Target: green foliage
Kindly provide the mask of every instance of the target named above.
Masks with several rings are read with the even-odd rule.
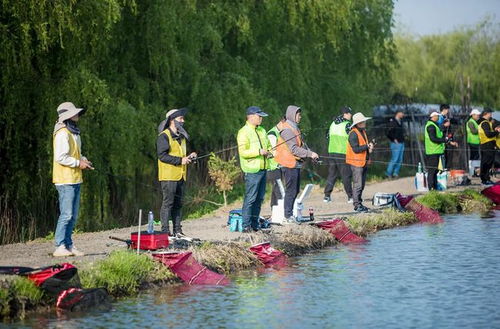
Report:
[[[158,124],[168,109],[186,105],[191,109],[186,119],[186,128],[191,136],[190,147],[201,155],[234,144],[236,129],[244,123],[244,109],[251,104],[261,105],[270,115],[265,125],[274,125],[291,102],[304,108],[303,129],[316,128],[341,105],[347,104],[360,109],[372,107],[380,101],[394,57],[391,30],[393,4],[391,0],[352,1],[348,0],[248,0],[242,1],[202,0],[94,0],[76,1],[2,0],[0,14],[0,159],[0,244],[40,237],[54,230],[57,216],[57,194],[51,182],[52,150],[52,132],[58,104],[68,100],[88,110],[79,122],[82,132],[83,152],[94,164],[97,170],[85,173],[78,227],[86,232],[134,223],[137,208],[159,207],[161,195],[154,185],[157,181],[155,142]],[[208,184],[206,160],[191,168],[187,190]],[[312,147],[322,145],[325,138],[310,136],[308,141]]]
[[[99,261],[91,268],[82,270],[79,274],[82,286],[86,288],[99,287],[103,287],[107,289],[109,293],[116,296],[133,294],[137,292],[141,284],[145,283],[155,268],[155,263],[151,258],[143,254],[137,254],[131,251],[117,251],[112,253],[109,257],[103,260]]]
[[[12,294],[19,300],[35,305],[41,301],[44,295],[42,290],[36,286],[34,282],[24,277],[16,277],[13,282],[11,288],[12,286]]]
[[[416,200],[422,204],[443,214],[456,213],[460,210],[459,207],[459,200],[456,194],[450,193],[446,193],[435,191],[431,191],[423,195],[418,197]]]
[[[474,28],[457,30],[446,34],[425,36],[418,38],[411,35],[397,35],[395,41],[397,50],[398,66],[392,73],[393,92],[405,95],[419,102],[428,103],[460,103],[461,88],[465,88],[469,76],[471,83],[471,103],[485,106],[500,107],[500,83],[498,77],[500,73],[500,25],[487,20]]]

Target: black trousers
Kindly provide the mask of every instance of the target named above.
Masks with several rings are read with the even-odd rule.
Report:
[[[469,143],[468,145],[469,147],[470,152],[470,156],[469,160],[478,160],[480,159],[479,146],[479,145]]]
[[[333,190],[335,184],[338,178],[342,179],[343,186],[348,198],[352,198],[353,194],[352,181],[352,174],[350,165],[346,164],[345,159],[345,154],[334,153],[330,153],[331,158],[329,161],[329,170],[326,185],[324,191],[324,196],[330,196]]]
[[[436,154],[432,155],[426,155],[426,164],[428,175],[427,179],[428,181],[428,186],[429,190],[433,190],[437,189],[437,179],[439,160],[442,155],[443,154]]]
[[[363,167],[360,167],[350,166],[352,172],[353,190],[353,204],[355,209],[362,204],[363,199],[362,198],[362,194],[365,187],[367,172],[367,166]]]
[[[490,171],[492,168],[495,160],[495,156],[497,151],[494,144],[490,142],[490,143],[480,145],[480,154],[481,158],[480,173],[481,182],[485,182],[490,180]]]
[[[281,192],[278,184],[278,180],[281,180],[282,176],[282,172],[279,168],[274,170],[267,172],[267,178],[269,182],[270,182],[272,186],[271,201],[270,206],[272,207],[278,204],[278,200],[282,198]]]
[[[172,219],[173,225],[173,232],[174,234],[182,231],[181,224],[181,218],[182,200],[184,192],[185,186],[185,182],[182,178],[180,181],[161,181],[161,185],[163,197],[160,215],[162,228],[162,232],[169,232],[169,220]]]
[[[284,210],[284,214],[286,218],[293,216],[293,209],[295,200],[299,192],[300,188],[300,168],[281,168],[285,181],[285,187]]]

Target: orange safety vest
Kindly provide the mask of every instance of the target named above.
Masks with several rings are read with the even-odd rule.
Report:
[[[283,167],[292,168],[296,167],[297,160],[302,159],[293,155],[288,146],[286,142],[281,135],[278,138],[274,159]],[[293,128],[288,122],[284,122],[280,131],[284,129],[291,129],[295,135],[296,139],[296,142],[299,147],[302,147],[303,143],[298,130]]]
[[[364,167],[367,163],[367,150],[360,153],[355,153],[352,148],[349,142],[347,142],[346,163],[356,167]],[[350,134],[355,133],[357,134],[359,143],[360,146],[367,145],[368,138],[366,132],[367,131],[363,131],[363,135],[355,126],[350,132]]]

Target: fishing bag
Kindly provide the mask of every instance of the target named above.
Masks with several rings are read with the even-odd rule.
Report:
[[[45,291],[49,295],[56,296],[61,292],[70,288],[80,288],[81,286],[76,267],[69,263],[65,263],[32,270],[24,274],[39,287]]]
[[[381,207],[385,206],[389,206],[393,205],[395,198],[395,194],[377,192],[373,197],[372,201],[372,205]]]
[[[231,232],[242,232],[243,230],[243,223],[242,210],[240,209],[234,209],[236,210],[231,210],[228,217],[228,221],[227,225],[228,225]]]

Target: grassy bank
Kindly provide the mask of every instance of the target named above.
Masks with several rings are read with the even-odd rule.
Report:
[[[263,265],[248,249],[253,244],[268,241],[276,248],[291,257],[300,255],[337,244],[335,238],[327,232],[311,225],[292,226],[281,232],[251,234],[230,242],[205,242],[198,246],[190,248],[195,258],[202,264],[214,271],[225,274],[233,274],[243,270],[254,269]],[[107,289],[110,295],[117,298],[137,294],[140,290],[153,286],[162,286],[181,282],[169,269],[146,254],[137,254],[132,251],[114,251],[107,258],[85,266],[78,271],[83,288],[103,287]],[[0,318],[24,317],[27,310],[54,305],[54,300],[48,297],[30,281],[22,277],[9,277],[8,280],[0,281]],[[430,192],[416,199],[421,203],[444,214],[486,212],[493,205],[490,201],[476,191],[469,189],[461,192]],[[390,208],[383,211],[353,216],[346,219],[346,223],[353,232],[364,237],[381,230],[402,226],[410,225],[418,221],[412,213],[396,211]]]
[[[442,192],[432,191],[418,197],[417,201],[428,207],[438,211],[443,214],[466,213],[485,213],[489,211],[493,205],[491,201],[483,195],[477,191],[472,189],[468,189],[458,192]]]

